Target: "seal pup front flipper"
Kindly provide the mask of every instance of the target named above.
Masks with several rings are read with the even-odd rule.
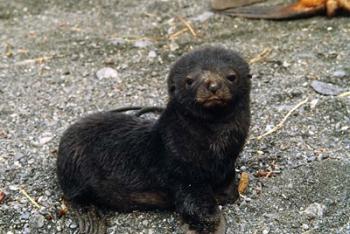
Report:
[[[80,207],[75,209],[74,212],[78,221],[79,233],[82,234],[107,234],[106,217],[98,210],[94,206],[90,206],[88,207]]]
[[[257,19],[268,19],[275,20],[292,19],[305,18],[324,13],[326,9],[325,1],[298,1],[298,2],[287,6],[283,5],[271,6],[256,6],[244,7],[229,9],[222,11],[221,13],[232,16],[237,16],[246,18]]]

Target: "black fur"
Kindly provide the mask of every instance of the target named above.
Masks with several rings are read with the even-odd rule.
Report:
[[[215,232],[220,222],[220,214],[217,203],[232,199],[237,189],[234,184],[235,172],[235,161],[243,147],[247,136],[250,122],[249,96],[250,88],[249,65],[236,53],[219,47],[206,47],[182,56],[173,66],[168,77],[169,101],[159,119],[154,122],[115,112],[104,112],[91,115],[74,124],[64,133],[59,146],[57,165],[58,178],[66,199],[76,204],[94,204],[100,207],[107,207],[122,211],[156,208],[165,209],[175,209],[189,225],[191,230],[200,233],[210,233]]]

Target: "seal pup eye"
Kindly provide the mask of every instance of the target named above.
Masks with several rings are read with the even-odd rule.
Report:
[[[237,79],[237,75],[233,73],[228,75],[227,74],[226,79],[232,82],[236,80]]]
[[[186,78],[185,83],[186,81],[186,86],[190,87],[193,83],[194,82],[193,79],[189,78]]]

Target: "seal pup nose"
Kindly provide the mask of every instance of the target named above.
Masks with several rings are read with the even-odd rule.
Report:
[[[218,89],[220,89],[221,85],[217,82],[210,82],[208,85],[208,90],[215,94]]]

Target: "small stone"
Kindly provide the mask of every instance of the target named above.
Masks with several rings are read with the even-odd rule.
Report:
[[[308,224],[302,224],[302,229],[306,230],[310,229],[309,228]]]
[[[169,46],[171,51],[175,51],[180,48],[179,47],[179,46],[176,42],[172,41]]]
[[[120,46],[126,44],[126,40],[125,40],[121,38],[114,38],[116,39],[112,39],[111,44],[112,42],[112,45],[116,46]]]
[[[0,204],[4,201],[6,196],[4,192],[0,191]]]
[[[96,72],[96,77],[101,80],[106,78],[117,79],[118,83],[120,81],[119,78],[120,80],[118,72],[114,69],[109,67],[105,67],[101,69]]]
[[[23,220],[28,220],[30,216],[30,213],[28,212],[24,212],[24,213],[20,215],[20,219]]]
[[[9,188],[11,191],[17,191],[19,189],[17,185],[10,185]]]
[[[42,215],[38,214],[38,215],[33,216],[33,220],[31,220],[32,224],[36,227],[38,228],[42,228],[44,225],[45,221],[45,217]]]
[[[201,23],[206,21],[213,16],[214,16],[214,13],[212,12],[206,11],[201,14],[197,16],[191,18],[192,21],[196,21],[201,22]]]
[[[133,45],[135,46],[133,47],[140,48],[145,48],[151,46],[153,44],[152,41],[151,41],[147,39],[143,39],[135,41]]]
[[[38,144],[40,145],[44,145],[51,141],[54,137],[54,135],[53,134],[49,132],[44,132],[46,133],[43,133],[41,137],[38,140]]]
[[[315,156],[311,156],[307,158],[307,162],[311,162],[316,160],[316,157]]]
[[[155,51],[150,51],[148,54],[149,59],[150,58],[154,58],[158,56],[157,55]]]
[[[21,198],[19,202],[22,204],[25,204],[29,201],[25,198],[22,198],[22,200]]]
[[[240,169],[242,171],[246,171],[247,169],[247,167],[245,166],[241,166]]]
[[[71,223],[69,227],[72,229],[76,229],[77,228],[77,224],[73,222],[74,223]]]
[[[326,207],[325,205],[318,203],[313,203],[311,204],[302,212],[310,219],[320,218],[323,217]]]
[[[314,100],[310,101],[310,108],[313,109],[315,108],[318,103],[319,100],[317,99],[312,99]]]
[[[318,93],[324,95],[329,95],[334,96],[340,94],[343,90],[342,88],[338,86],[333,84],[327,83],[320,81],[315,81],[317,80],[313,81],[312,80],[311,87]]]
[[[337,78],[343,78],[347,76],[348,75],[346,71],[341,69],[339,70],[337,70],[333,72],[333,76]]]
[[[291,64],[286,61],[283,61],[282,66],[286,68],[290,67]]]
[[[148,221],[146,220],[145,220],[141,223],[145,226],[149,225],[148,224]]]

